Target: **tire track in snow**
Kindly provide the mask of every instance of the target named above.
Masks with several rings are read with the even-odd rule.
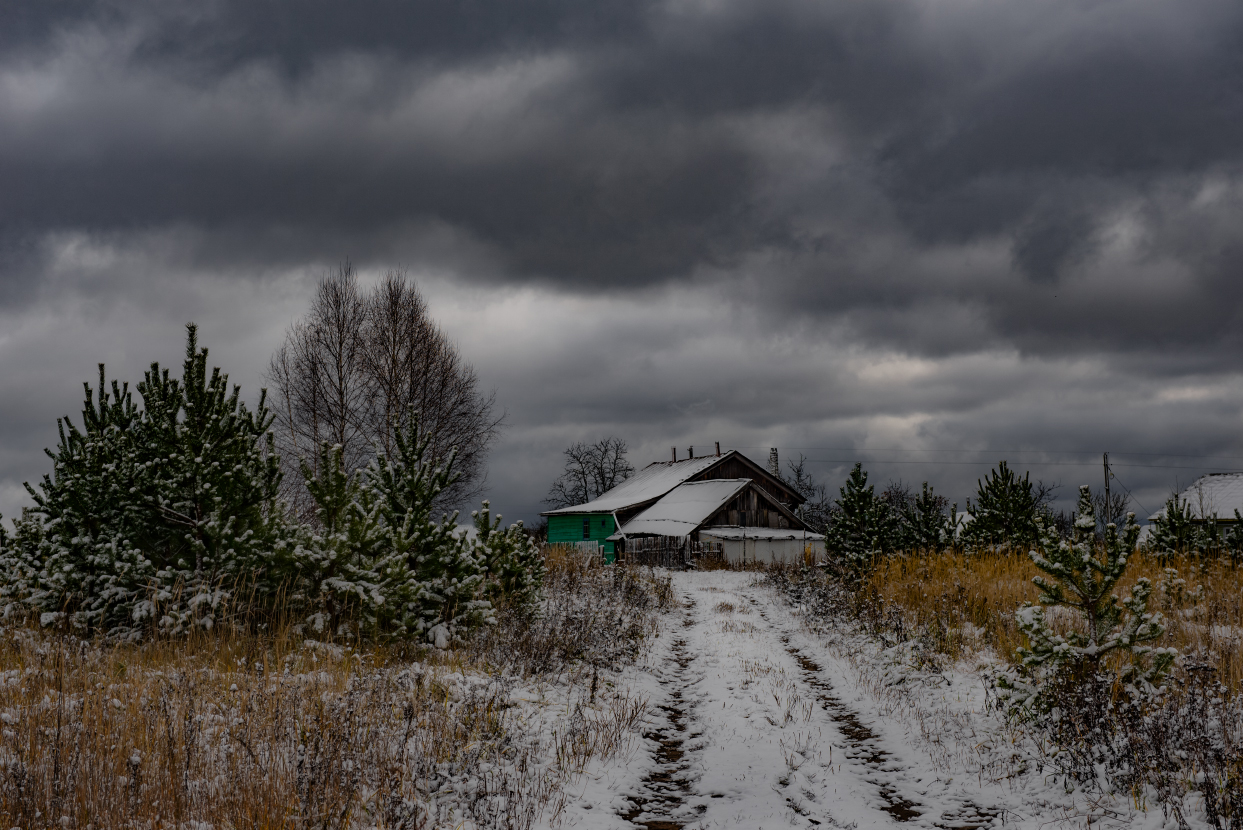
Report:
[[[690,732],[692,703],[685,698],[694,681],[687,677],[687,670],[696,658],[687,652],[686,637],[677,637],[672,643],[666,663],[671,669],[665,681],[672,687],[663,705],[656,708],[662,713],[664,724],[644,734],[645,738],[655,744],[652,754],[656,767],[641,780],[639,794],[629,798],[630,807],[619,815],[631,824],[651,830],[681,830],[694,819],[694,813],[688,814],[687,801],[692,794],[691,782],[686,773],[690,766],[689,754],[700,750],[686,748],[687,741],[700,736]],[[693,614],[695,602],[688,599],[683,625],[688,628],[698,623]]]
[[[933,810],[898,791],[890,778],[906,771],[881,744],[881,738],[860,719],[860,715],[848,706],[835,694],[833,686],[823,675],[824,668],[790,643],[790,635],[771,623],[755,597],[748,595],[748,599],[765,622],[779,632],[782,645],[797,663],[803,682],[813,690],[813,695],[843,737],[847,758],[862,765],[868,771],[862,778],[876,788],[881,801],[881,809],[897,821],[904,823],[916,821]],[[994,826],[995,820],[1002,817],[1002,811],[982,807],[968,800],[960,799],[955,807],[944,811],[931,826],[945,830],[980,830]]]

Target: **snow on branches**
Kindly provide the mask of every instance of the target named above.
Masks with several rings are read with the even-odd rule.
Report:
[[[1125,572],[1129,555],[1135,551],[1140,529],[1130,513],[1121,531],[1112,523],[1106,525],[1103,541],[1096,538],[1096,518],[1089,487],[1083,486],[1080,493],[1073,539],[1063,539],[1040,521],[1037,547],[1029,553],[1033,562],[1044,574],[1033,579],[1039,591],[1039,605],[1027,605],[1015,612],[1018,626],[1028,638],[1029,646],[1020,648],[1021,672],[999,677],[1001,696],[1019,709],[1049,704],[1044,693],[1056,681],[1072,676],[1082,679],[1095,678],[1108,668],[1113,657],[1122,659],[1116,676],[1133,700],[1152,694],[1178,654],[1174,649],[1150,646],[1165,632],[1161,613],[1146,610],[1153,586],[1146,577],[1138,580],[1126,598],[1120,600],[1114,591]],[[1077,624],[1064,634],[1056,632],[1046,614],[1048,608],[1064,608],[1072,613]]]
[[[210,628],[228,619],[258,627],[284,616],[307,634],[358,637],[423,637],[440,647],[493,618],[491,599],[535,603],[543,573],[538,554],[520,527],[501,530],[498,521],[473,539],[458,530],[455,514],[433,517],[433,503],[456,479],[451,452],[443,464],[432,464],[431,442],[414,412],[395,433],[391,456],[379,451],[364,472],[347,473],[340,446],[322,445],[312,467],[303,460],[302,469],[316,506],[313,522],[294,522],[278,497],[281,474],[270,428],[273,420],[262,393],[253,413],[218,368],[207,372],[207,350],[198,348],[195,327],[190,324],[181,380],[154,363],[137,388],[143,405],[136,405],[127,386],[106,382],[102,364],[97,395],[87,386],[81,429],[62,418],[58,450],[48,452],[54,468],[37,489],[27,486],[36,504],[16,522],[13,536],[0,536],[0,596],[5,614],[36,613],[43,624],[133,641],[155,632],[170,634]]]

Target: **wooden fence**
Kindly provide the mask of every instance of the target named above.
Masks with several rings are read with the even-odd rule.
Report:
[[[624,558],[631,563],[656,567],[679,568],[689,565],[692,560],[704,558],[723,559],[723,547],[721,542],[695,542],[679,537],[642,537],[624,540]]]

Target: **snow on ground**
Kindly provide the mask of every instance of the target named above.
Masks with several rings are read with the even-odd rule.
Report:
[[[551,825],[576,828],[748,828],[752,830],[824,827],[1048,828],[1090,826],[1165,828],[1160,811],[1134,814],[1126,799],[1091,805],[1081,793],[1068,794],[1059,783],[1028,772],[1016,745],[1018,738],[984,709],[986,688],[974,667],[930,675],[918,670],[902,646],[885,652],[856,633],[812,630],[786,601],[752,574],[721,571],[672,575],[683,608],[670,617],[645,662],[627,671],[627,683],[648,696],[652,705],[641,741],[607,763],[593,765],[573,785]]]

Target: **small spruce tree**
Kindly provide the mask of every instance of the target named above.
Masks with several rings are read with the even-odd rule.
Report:
[[[874,486],[867,484],[867,474],[860,463],[856,463],[836,502],[836,509],[830,517],[827,536],[827,548],[836,557],[839,568],[845,573],[855,578],[862,576],[872,565],[876,557],[893,549],[898,529],[897,519],[887,505],[875,495]]]
[[[274,417],[266,407],[266,390],[262,390],[254,413],[240,399],[240,386],[229,388],[228,377],[217,368],[207,371],[208,350],[197,346],[197,327],[189,323],[182,380],[173,379],[154,362],[138,387],[144,405],[141,434],[142,490],[156,520],[147,522],[142,548],[158,555],[156,604],[159,608],[159,626],[173,632],[196,626],[209,627],[238,584],[260,596],[274,596],[285,575],[288,533],[277,498],[281,475],[270,426]]]
[[[953,543],[953,529],[951,525],[951,517],[946,513],[947,501],[944,496],[935,494],[934,489],[924,482],[919,494],[914,497],[901,513],[901,547],[908,549],[935,551],[943,550]]]
[[[1106,526],[1103,542],[1097,540],[1094,508],[1089,487],[1081,487],[1073,540],[1065,540],[1041,524],[1037,549],[1030,552],[1033,563],[1044,573],[1033,580],[1039,590],[1039,605],[1027,605],[1015,612],[1018,626],[1028,639],[1028,646],[1020,648],[1021,674],[998,679],[1004,697],[1018,710],[1041,699],[1041,692],[1055,678],[1084,682],[1099,675],[1112,655],[1123,655],[1127,660],[1118,673],[1127,690],[1136,697],[1150,693],[1177,657],[1174,649],[1151,647],[1164,631],[1161,613],[1146,610],[1153,588],[1148,578],[1139,579],[1127,598],[1119,600],[1114,591],[1134,551],[1140,530],[1131,512],[1121,532],[1112,522]],[[1063,635],[1055,632],[1046,617],[1045,608],[1064,607],[1075,613],[1084,629]]]
[[[1028,473],[1021,478],[1009,467],[1006,461],[1002,462],[983,479],[978,481],[977,499],[974,504],[968,499],[967,508],[972,517],[965,530],[966,542],[975,547],[1002,547],[1025,548],[1035,543],[1039,535],[1037,520],[1039,505]]]
[[[56,452],[45,450],[54,467],[38,489],[25,485],[35,503],[16,524],[15,536],[0,565],[6,576],[3,588],[9,614],[24,608],[39,613],[43,625],[64,623],[81,632],[117,627],[131,637],[145,615],[146,582],[154,577],[158,565],[141,551],[151,510],[140,492],[145,474],[140,437],[141,413],[127,388],[113,382],[109,391],[102,363],[99,367],[98,401],[87,383],[80,431],[68,417],[57,419],[59,442]]]

